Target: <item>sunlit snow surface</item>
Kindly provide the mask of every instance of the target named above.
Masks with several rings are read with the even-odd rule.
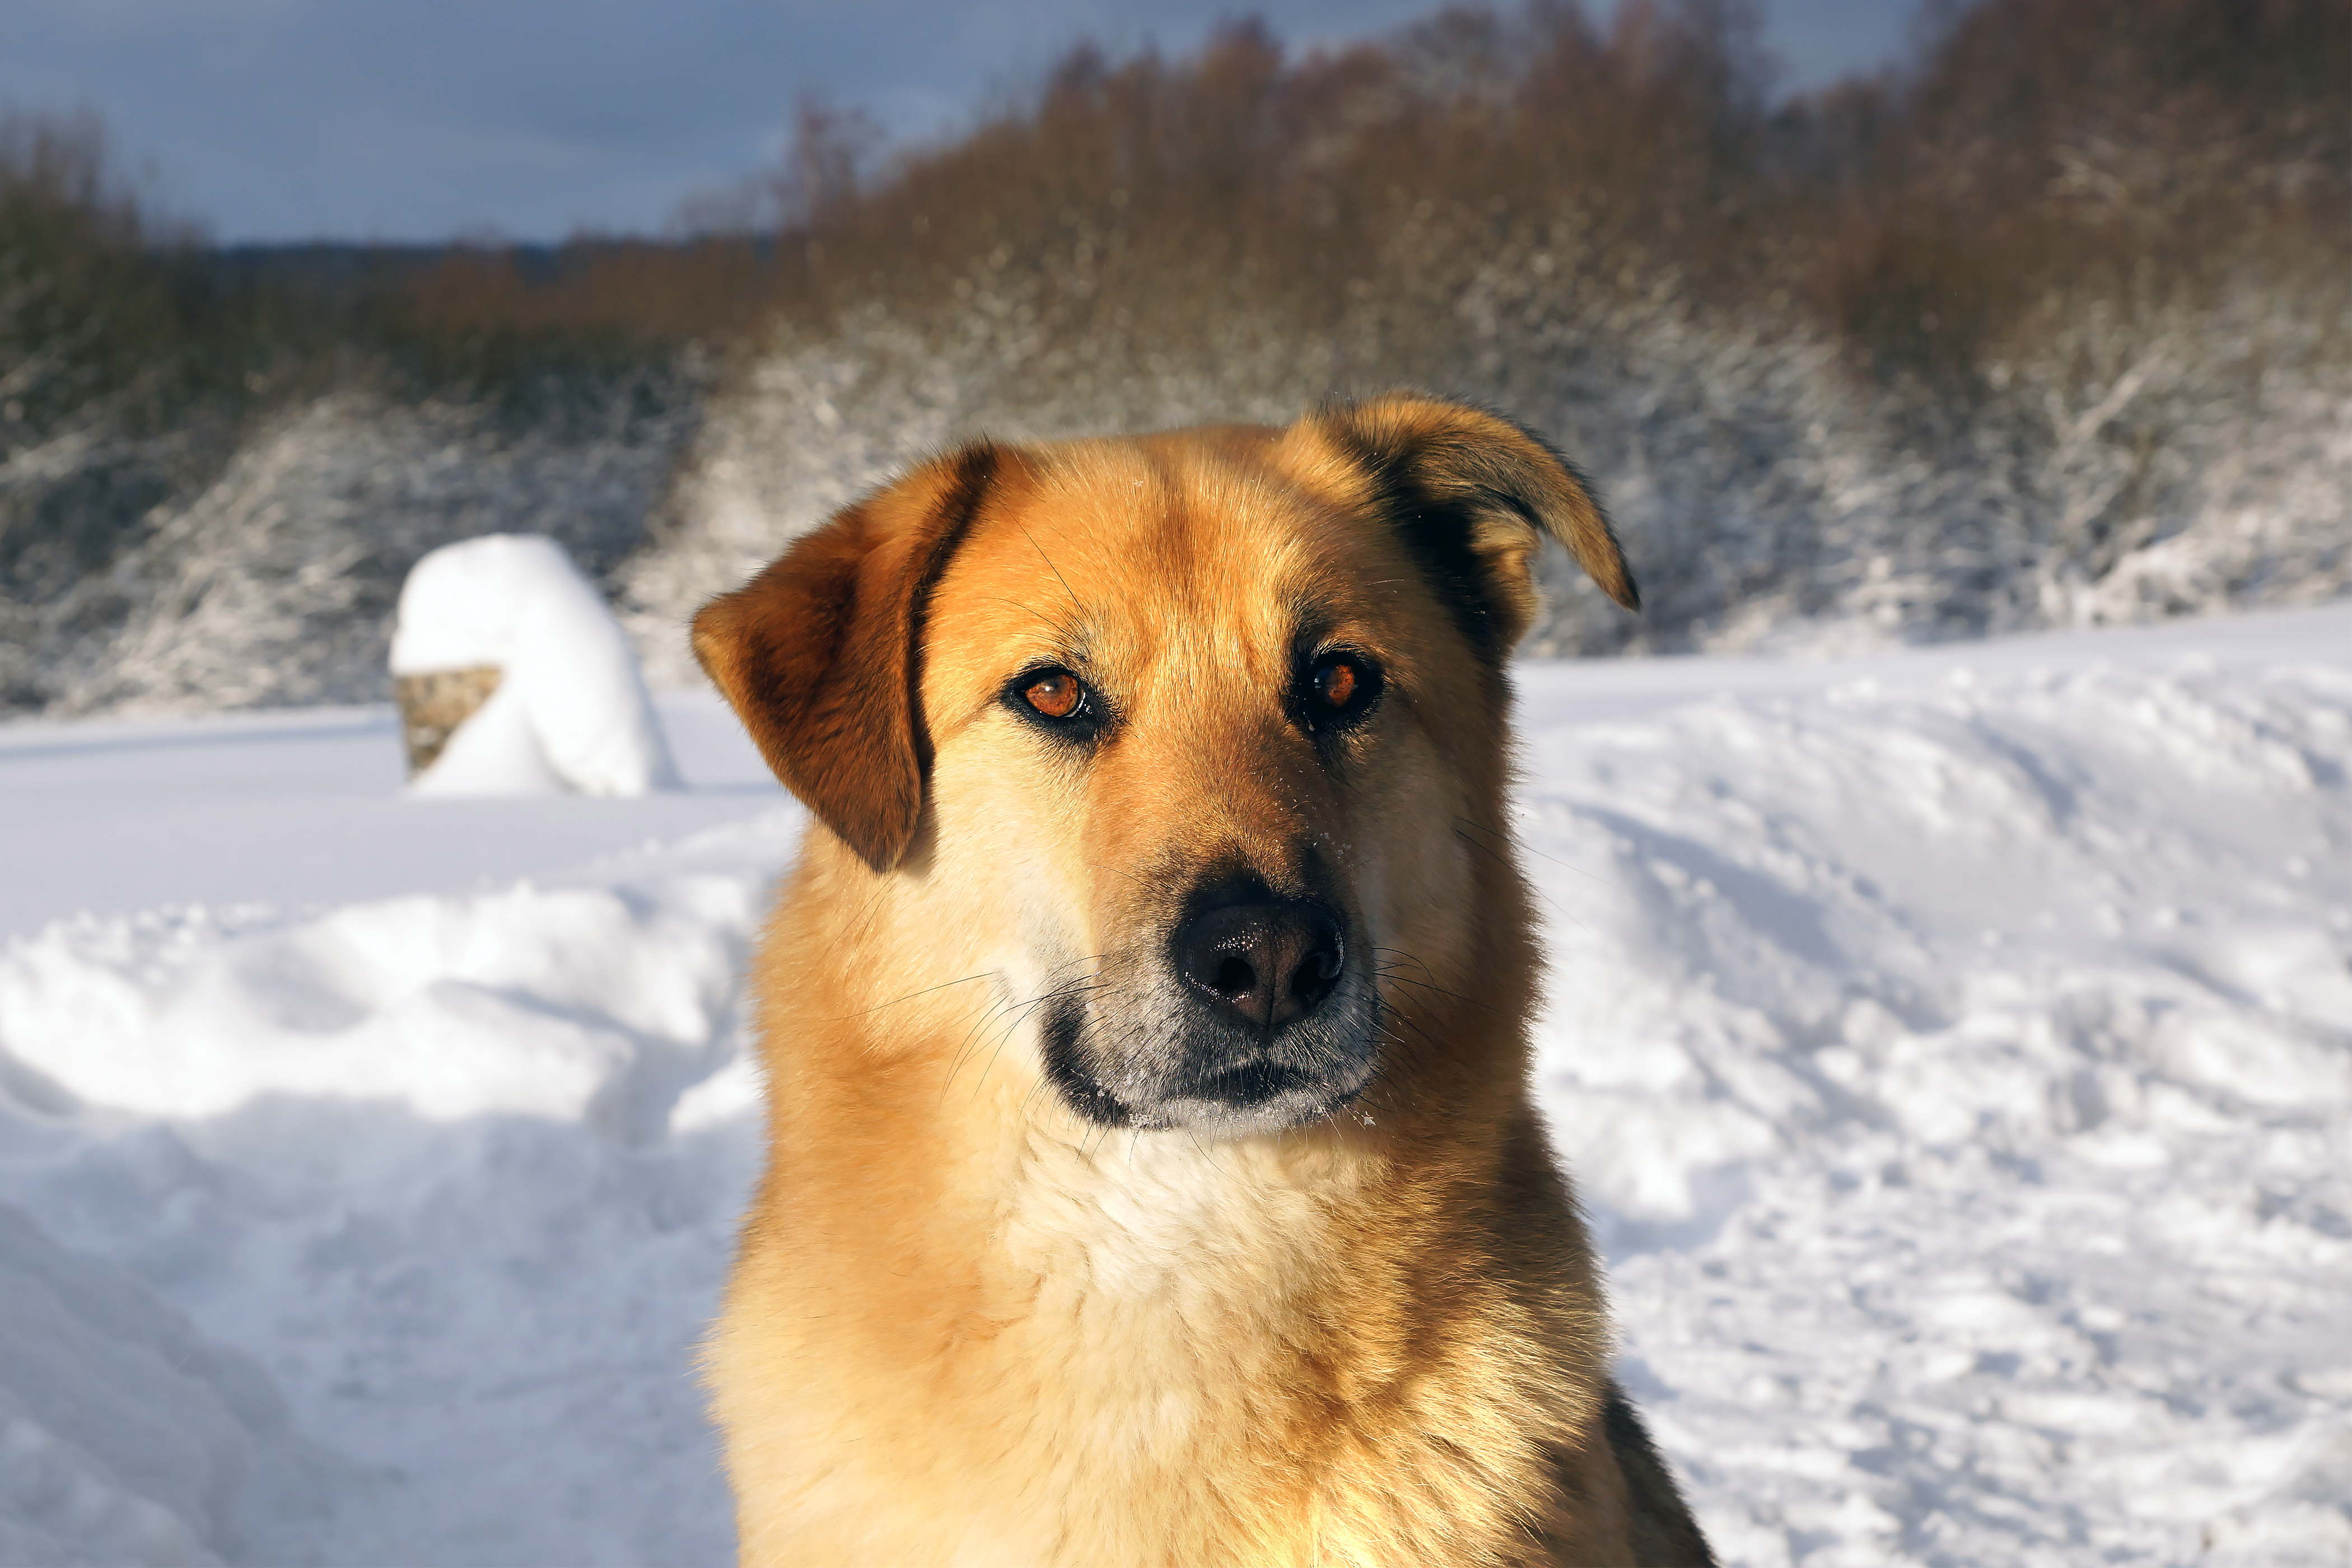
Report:
[[[1539,1093],[1610,1254],[1624,1372],[1727,1561],[1756,1563],[2329,1563],[2352,1548],[2352,605],[2319,611],[1809,663],[1705,659],[1525,667],[1525,778],[1518,825],[1550,928],[1553,1001],[1538,1025]],[[688,1365],[758,1151],[732,995],[760,908],[800,823],[710,700],[663,703],[689,793],[637,801],[401,801],[396,733],[380,710],[0,729],[0,1561],[609,1564],[725,1562],[731,1529]]]

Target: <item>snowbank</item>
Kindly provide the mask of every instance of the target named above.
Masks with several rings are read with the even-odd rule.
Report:
[[[121,1266],[64,1251],[12,1205],[0,1205],[0,1560],[14,1564],[152,1565],[156,1568],[201,1568],[242,1544],[234,1517],[257,1436],[284,1431],[286,1405],[260,1369],[246,1358],[207,1343],[182,1317]]]
[[[1522,667],[1528,771],[1519,824],[1549,924],[1552,998],[1538,1027],[1540,1098],[1610,1254],[1624,1371],[1727,1560],[1749,1563],[2340,1563],[2352,1554],[2352,605],[2301,614],[1912,652],[1826,665],[1718,658]],[[410,846],[415,891],[347,896],[320,911],[188,910],[64,921],[0,950],[0,1192],[59,1247],[108,1258],[282,1390],[295,1432],[339,1458],[305,1468],[198,1362],[163,1355],[200,1387],[123,1383],[182,1456],[138,1482],[121,1447],[37,1422],[103,1489],[161,1509],[192,1560],[586,1564],[728,1561],[730,1518],[690,1370],[758,1151],[754,1080],[735,1048],[731,984],[798,814],[746,795],[741,817],[524,885],[454,893],[478,845]],[[90,1558],[142,1560],[60,1527],[8,1481],[0,1491],[0,1553],[51,1537]],[[275,842],[341,841],[361,819],[305,804],[271,768]],[[10,795],[0,746],[0,851],[97,787]],[[152,772],[152,752],[92,751],[76,767]],[[45,1247],[0,1224],[0,1269]],[[661,797],[597,808],[655,822]],[[0,1335],[29,1321],[0,1289]],[[242,1426],[253,1479],[231,1480]]]
[[[2352,1173],[2340,1155],[2352,1119],[2352,616],[2336,612],[2306,651],[2231,669],[2197,658],[1981,674],[1958,652],[1924,686],[1895,688],[1886,670],[1794,698],[1712,698],[1645,720],[1541,732],[1523,828],[1554,910],[1556,972],[1539,1072],[1555,1133],[1601,1218],[1637,1390],[1685,1463],[1727,1560],[1752,1563],[2344,1562],[2352,1552],[2352,1347],[2342,1308],[2352,1276]],[[1559,711],[1576,700],[1566,670],[1530,679],[1532,704]]]
[[[735,989],[760,900],[802,819],[755,796],[747,818],[625,859],[601,884],[391,898],[303,918],[251,909],[61,921],[0,952],[0,1202],[16,1202],[60,1243],[120,1261],[74,1265],[116,1281],[112,1327],[87,1284],[64,1314],[97,1325],[100,1342],[75,1341],[10,1270],[60,1272],[56,1247],[0,1218],[0,1562],[272,1562],[600,1564],[725,1561],[731,1517],[708,1446],[690,1357],[714,1299],[757,1145],[751,1110],[759,1088],[735,1037]],[[76,1359],[22,1422],[10,1399],[69,1351]],[[203,1324],[203,1342],[160,1308],[136,1309],[153,1291]]]
[[[389,660],[395,677],[493,666],[502,673],[495,691],[451,736],[437,760],[414,782],[413,792],[424,795],[535,795],[570,791],[623,797],[678,786],[677,775],[641,676],[635,652],[601,598],[557,542],[541,536],[492,534],[446,546],[420,559],[402,589]]]
[[[678,1093],[715,1070],[729,1047],[743,931],[752,923],[754,889],[738,876],[674,879],[655,898],[617,889],[517,889],[469,898],[399,898],[294,921],[193,910],[122,921],[64,922],[14,948],[0,964],[0,1011],[14,1063],[79,1100],[151,1114],[215,1115],[268,1093],[393,1100],[436,1120],[512,1112],[582,1122],[629,1142],[657,1133]]]

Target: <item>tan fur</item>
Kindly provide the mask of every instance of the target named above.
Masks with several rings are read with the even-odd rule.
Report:
[[[1535,609],[1528,565],[1540,529],[1564,538],[1622,600],[1633,591],[1605,522],[1570,470],[1501,420],[1399,395],[1272,430],[1232,429],[955,454],[849,512],[698,620],[697,647],[783,776],[818,814],[755,963],[772,1152],[707,1361],[748,1563],[952,1565],[1483,1564],[1708,1561],[1663,1470],[1611,1437],[1607,1321],[1588,1243],[1528,1100],[1525,1028],[1538,963],[1507,822],[1508,691],[1501,659]],[[1213,865],[1245,865],[1278,890],[1327,876],[1376,947],[1381,1047],[1371,1080],[1340,1108],[1276,1131],[1103,1127],[1076,1113],[1044,1067],[1040,1009],[1073,996],[1114,1022],[1143,994],[1177,889]],[[1286,712],[1301,622],[1379,660],[1389,687],[1367,727],[1322,754]],[[1089,751],[1048,744],[1009,708],[1006,681],[1042,662],[1067,665],[1116,703],[1117,730]],[[1396,520],[1415,507],[1454,508],[1475,584],[1448,587]]]

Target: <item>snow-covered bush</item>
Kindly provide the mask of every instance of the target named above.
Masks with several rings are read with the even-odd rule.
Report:
[[[1855,382],[1833,342],[1795,315],[1701,310],[1668,290],[1607,298],[1569,315],[1535,269],[1545,252],[1518,250],[1480,267],[1442,320],[1391,356],[1400,376],[1490,402],[1553,437],[1591,474],[1625,534],[1645,602],[1638,621],[1610,607],[1559,554],[1543,567],[1552,603],[1528,647],[1543,655],[1924,640],[2033,626],[2102,624],[2330,598],[2352,584],[2352,293],[2246,284],[2209,303],[2131,310],[2099,298],[2053,300],[1990,367],[1998,385],[1970,400],[1912,383],[1881,395]],[[1329,338],[1283,337],[1277,322],[1228,321],[1188,356],[1124,344],[1042,344],[1020,300],[976,292],[971,313],[940,334],[870,310],[823,340],[789,332],[714,401],[661,528],[619,574],[625,616],[659,681],[691,679],[683,624],[701,600],[737,583],[790,540],[915,458],[973,433],[1020,438],[1223,419],[1286,420],[1322,395],[1349,353]]]
[[[16,116],[0,102],[0,712],[233,707],[379,697],[393,597],[410,563],[432,546],[488,531],[522,529],[559,537],[593,573],[604,574],[637,543],[695,415],[702,376],[688,321],[646,328],[650,290],[610,288],[607,275],[634,265],[629,246],[582,243],[557,266],[562,309],[519,297],[510,258],[457,246],[420,270],[418,257],[362,247],[210,250],[120,174],[91,116]],[[669,300],[698,298],[698,273],[668,288]]]
[[[910,464],[968,435],[1041,438],[1224,420],[1285,422],[1324,386],[1317,344],[1286,340],[1274,323],[1230,323],[1194,358],[1057,338],[1037,328],[1034,280],[976,297],[971,310],[936,335],[878,307],[857,311],[826,337],[803,337],[784,325],[727,394],[715,397],[648,543],[617,573],[621,612],[657,684],[680,685],[698,680],[684,633],[693,610],[772,558],[784,543]]]
[[[156,513],[142,538],[77,592],[128,605],[122,620],[87,637],[58,636],[44,648],[50,711],[179,710],[372,700],[387,695],[386,655],[395,597],[411,566],[434,547],[488,532],[536,532],[557,539],[597,572],[607,570],[635,544],[670,476],[676,447],[694,418],[690,404],[649,416],[639,412],[635,387],[620,386],[576,420],[549,420],[515,428],[481,404],[450,400],[405,401],[355,388],[295,405],[258,428],[212,484]]]
[[[1409,384],[1483,400],[1554,437],[1592,472],[1627,534],[1646,613],[1626,618],[1553,558],[1554,605],[1528,647],[1550,654],[1936,638],[2326,598],[2352,585],[2352,293],[2340,262],[2352,222],[2344,83],[2310,62],[2342,56],[2350,13],[2303,0],[2231,16],[2199,0],[1989,0],[1946,13],[1916,70],[1770,109],[1744,7],[1696,4],[1622,6],[1605,29],[1570,7],[1449,12],[1370,48],[1289,59],[1261,28],[1230,28],[1192,61],[1070,56],[1036,100],[804,216],[772,333],[723,385],[660,528],[619,578],[631,625],[664,679],[688,672],[678,627],[692,606],[908,459],[973,433],[1044,436],[1215,419],[1286,419],[1318,398]]]

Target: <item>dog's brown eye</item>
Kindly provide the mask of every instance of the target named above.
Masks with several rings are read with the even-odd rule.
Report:
[[[1326,649],[1303,664],[1289,700],[1291,719],[1321,742],[1329,742],[1361,725],[1381,703],[1385,685],[1381,669],[1369,656],[1350,649]]]
[[[1050,718],[1061,719],[1069,717],[1077,710],[1085,690],[1076,677],[1066,672],[1057,671],[1040,676],[1024,689],[1024,700],[1039,712]]]
[[[1317,668],[1312,679],[1318,696],[1331,709],[1344,708],[1355,696],[1359,684],[1359,674],[1353,662],[1343,659],[1333,659],[1326,662]]]

